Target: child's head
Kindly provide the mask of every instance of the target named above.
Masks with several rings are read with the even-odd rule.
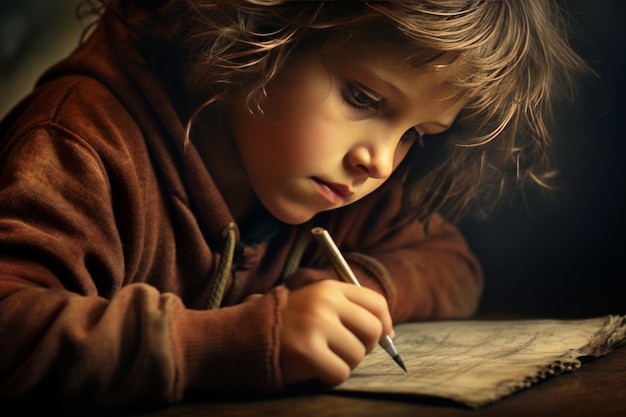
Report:
[[[216,97],[227,97],[234,91],[242,92],[247,107],[254,114],[263,114],[269,86],[303,55],[312,50],[331,51],[346,45],[361,45],[374,51],[390,47],[406,52],[406,67],[446,73],[446,82],[450,87],[450,103],[465,103],[451,128],[444,133],[429,135],[416,141],[397,173],[407,176],[407,212],[425,218],[435,210],[447,210],[450,216],[460,215],[471,203],[499,193],[511,170],[518,181],[529,178],[542,185],[542,168],[551,144],[545,122],[558,83],[570,87],[573,72],[584,68],[584,64],[568,46],[562,18],[553,0],[417,1],[290,1],[236,0],[142,0],[155,8],[154,17],[145,32],[151,40],[168,45],[160,52],[178,57],[192,107],[199,108]]]
[[[437,70],[422,66],[416,68],[406,65],[407,49],[402,46],[362,42],[356,39],[346,39],[323,48],[310,48],[298,52],[267,87],[261,104],[262,114],[250,112],[248,89],[234,89],[225,99],[224,117],[229,123],[231,134],[228,143],[237,143],[237,160],[247,174],[249,183],[259,199],[270,212],[283,221],[295,224],[305,222],[318,213],[348,205],[368,195],[382,185],[394,172],[423,135],[441,133],[448,129],[468,100],[451,83],[457,71],[453,66]]]

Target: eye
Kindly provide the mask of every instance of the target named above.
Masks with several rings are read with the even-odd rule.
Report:
[[[423,137],[423,134],[419,132],[417,128],[414,127],[406,131],[403,135],[400,140],[403,143],[409,143],[411,144],[415,142],[421,142]]]
[[[359,84],[355,83],[347,83],[346,87],[345,98],[348,103],[352,106],[359,109],[366,110],[377,110],[380,105],[381,99],[376,97],[373,93],[367,91],[365,87]]]

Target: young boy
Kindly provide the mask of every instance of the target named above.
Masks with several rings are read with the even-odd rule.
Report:
[[[548,140],[542,117],[548,105],[554,74],[568,74],[582,65],[563,40],[549,2],[302,2],[125,0],[108,2],[98,26],[75,52],[43,75],[36,89],[6,117],[0,128],[0,336],[9,341],[0,347],[0,397],[13,405],[35,400],[39,405],[105,407],[176,403],[189,391],[235,388],[274,391],[312,378],[333,385],[341,383],[395,322],[468,317],[476,310],[483,283],[480,265],[451,221],[496,180],[501,181],[511,156],[542,151]],[[313,225],[328,228],[364,287],[339,282],[320,248],[309,237]],[[520,177],[538,178],[533,160],[520,168]]]

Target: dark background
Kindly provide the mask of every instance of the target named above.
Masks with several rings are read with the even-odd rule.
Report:
[[[598,75],[582,82],[576,103],[570,107],[559,109],[559,129],[555,135],[557,161],[561,161],[563,189],[551,197],[532,191],[527,193],[526,204],[520,198],[500,208],[486,221],[463,221],[461,226],[473,248],[482,261],[486,276],[486,287],[480,311],[482,315],[516,315],[571,318],[626,313],[626,270],[624,256],[626,233],[625,205],[626,177],[623,161],[626,157],[626,144],[623,124],[626,120],[624,59],[626,55],[626,3],[621,0],[554,0],[563,4],[573,17],[571,43]],[[44,68],[70,51],[76,44],[80,27],[72,15],[78,0],[8,0],[0,4],[0,117],[22,95],[30,89],[35,78]]]
[[[583,317],[613,313],[626,314],[626,271],[625,260],[626,223],[625,214],[626,180],[625,169],[626,145],[624,127],[626,120],[625,73],[626,43],[626,2],[619,0],[560,0],[573,18],[571,44],[598,75],[582,82],[574,106],[559,109],[559,129],[555,135],[556,158],[560,163],[562,190],[550,197],[534,192],[529,192],[526,207],[521,198],[501,208],[486,222],[463,222],[461,226],[475,251],[483,262],[486,276],[486,287],[480,312],[487,315],[501,313],[561,317]]]

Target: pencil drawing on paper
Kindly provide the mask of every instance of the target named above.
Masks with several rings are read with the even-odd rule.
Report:
[[[625,341],[626,316],[608,316],[590,319],[575,320],[455,321],[408,323],[397,326],[395,344],[402,353],[408,374],[390,365],[384,351],[376,349],[355,369],[350,379],[336,389],[340,390],[423,395],[447,398],[474,407],[479,407],[513,393],[549,376],[575,370],[581,366],[580,357],[597,357],[607,354],[615,346]]]

